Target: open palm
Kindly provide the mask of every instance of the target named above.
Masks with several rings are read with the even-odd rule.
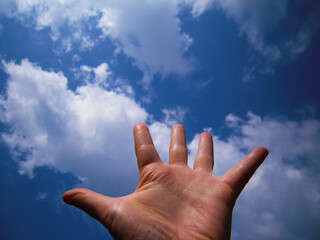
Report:
[[[238,196],[255,171],[263,161],[269,152],[261,147],[256,149],[222,177],[215,176],[212,172],[214,160],[212,136],[208,133],[201,133],[198,152],[195,160],[194,169],[190,169],[187,165],[187,152],[185,132],[183,125],[175,125],[172,129],[170,148],[170,164],[168,165],[162,162],[153,144],[147,125],[140,123],[135,125],[134,130],[135,147],[140,173],[140,182],[134,193],[120,198],[111,198],[91,191],[87,189],[74,189],[65,193],[63,198],[66,203],[71,204],[83,210],[103,224],[116,239],[230,239],[232,212],[235,202]]]

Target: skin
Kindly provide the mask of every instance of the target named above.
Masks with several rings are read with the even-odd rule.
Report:
[[[67,192],[63,195],[63,199],[66,203],[77,207],[102,223],[116,239],[213,239],[217,240],[224,239],[230,239],[232,216],[232,211],[237,198],[249,180],[268,154],[268,150],[263,147],[256,148],[245,158],[234,167],[221,177],[215,176],[212,172],[214,161],[212,136],[208,133],[201,133],[198,151],[194,165],[194,169],[190,169],[187,165],[187,156],[188,156],[185,131],[183,125],[175,125],[172,129],[169,153],[169,165],[162,162],[155,148],[147,126],[142,123],[137,123],[134,128],[135,147],[140,176],[140,182],[134,193],[120,198],[111,198],[86,189],[74,189]]]

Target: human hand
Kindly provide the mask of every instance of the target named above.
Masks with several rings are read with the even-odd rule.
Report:
[[[63,197],[64,202],[79,208],[102,223],[116,239],[230,239],[232,212],[236,200],[243,188],[268,154],[268,150],[262,147],[256,149],[223,176],[219,178],[212,173],[214,160],[212,136],[207,132],[200,135],[199,147],[193,170],[187,166],[187,151],[185,131],[183,125],[175,125],[172,129],[169,153],[169,165],[162,162],[154,146],[148,129],[145,124],[139,123],[134,126],[135,147],[140,175],[140,182],[134,193],[120,198],[111,198],[86,189],[74,189],[65,193]]]

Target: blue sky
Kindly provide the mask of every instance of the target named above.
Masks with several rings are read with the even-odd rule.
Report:
[[[215,146],[215,174],[221,175],[243,158],[249,151],[258,146],[266,146],[270,152],[267,160],[257,172],[239,199],[234,210],[232,239],[315,239],[320,236],[316,223],[320,221],[320,161],[320,122],[319,118],[320,100],[319,90],[320,70],[320,7],[316,0],[300,1],[276,0],[265,1],[251,0],[204,0],[118,1],[70,1],[6,0],[0,2],[0,127],[1,131],[0,162],[2,196],[0,200],[0,239],[112,239],[100,225],[81,212],[64,204],[61,199],[63,192],[75,187],[86,187],[110,196],[121,196],[133,192],[138,181],[138,173],[133,147],[132,126],[141,120],[149,125],[156,146],[163,160],[168,161],[170,127],[176,123],[184,124],[187,131],[190,167],[192,166],[197,148],[199,134],[204,130],[213,133]]]

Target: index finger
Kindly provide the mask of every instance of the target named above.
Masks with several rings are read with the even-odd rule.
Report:
[[[158,153],[154,145],[148,128],[146,124],[142,123],[138,123],[134,125],[133,135],[134,133],[135,151],[136,153],[139,170],[140,171],[141,171],[143,167],[151,163],[161,161]]]

